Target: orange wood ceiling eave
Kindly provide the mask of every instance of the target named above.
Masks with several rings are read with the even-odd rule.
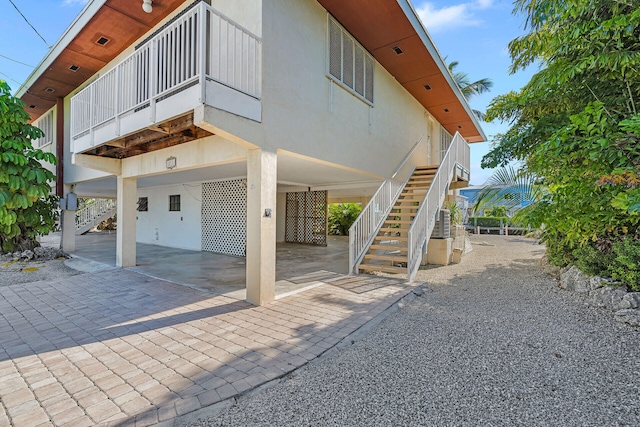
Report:
[[[40,75],[21,97],[32,120],[35,120],[55,105],[58,97],[65,97],[97,72],[155,26],[184,2],[184,0],[153,0],[153,13],[147,14],[141,8],[142,2],[130,0],[108,0],[53,61],[51,65],[45,70]],[[103,46],[98,45],[95,41],[104,36],[110,40]],[[73,64],[79,67],[76,71],[69,70]]]
[[[478,129],[444,76],[419,35],[396,0],[317,0],[320,4],[340,22],[412,96],[416,98],[451,134],[458,132],[469,142],[483,142],[482,132]],[[403,53],[399,55],[391,48],[399,46]],[[429,90],[425,89],[425,85],[429,86]]]

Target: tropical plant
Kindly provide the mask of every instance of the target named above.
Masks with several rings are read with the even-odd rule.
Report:
[[[348,235],[349,229],[359,215],[362,210],[360,203],[338,203],[336,204],[329,204],[328,213],[328,218],[329,234],[336,235]]]
[[[36,240],[37,236],[47,234],[55,228],[57,197],[50,195],[51,187],[49,183],[55,179],[54,174],[43,166],[40,162],[56,163],[55,155],[33,148],[31,141],[42,136],[42,131],[28,123],[29,115],[25,112],[23,101],[11,95],[10,88],[5,81],[0,80],[0,143],[2,147],[0,154],[0,252],[30,249],[40,245]]]
[[[464,72],[455,70],[460,63],[457,61],[453,61],[448,64],[448,68],[456,83],[460,89],[464,97],[468,100],[474,96],[490,91],[493,86],[493,81],[488,78],[483,78],[472,82],[468,74]],[[479,120],[485,120],[485,114],[478,110],[472,110]]]
[[[450,71],[465,98],[469,99],[474,96],[490,91],[493,86],[493,81],[488,78],[483,78],[472,82],[468,74],[464,72],[458,71],[456,69],[459,64],[459,61],[452,61],[447,65]]]
[[[458,225],[462,225],[463,221],[463,214],[462,210],[456,202],[449,201],[444,203],[444,208],[450,212],[450,220],[452,224]]]
[[[535,209],[544,194],[544,189],[536,182],[535,177],[522,170],[517,169],[512,165],[496,169],[480,190],[475,201],[474,212],[484,211],[487,216],[503,216],[518,206],[513,216],[514,222],[522,225],[540,227],[541,223],[528,215]]]
[[[528,33],[512,41],[509,46],[513,72],[535,63],[541,68],[521,90],[497,97],[493,100],[487,113],[487,120],[499,119],[510,123],[510,129],[494,139],[492,149],[482,160],[484,167],[504,166],[514,160],[521,161],[523,174],[535,177],[535,184],[545,190],[528,212],[529,220],[545,226],[542,236],[551,260],[560,266],[584,256],[593,257],[593,251],[580,249],[588,246],[597,250],[604,257],[612,254],[617,258],[614,248],[622,241],[631,246],[638,245],[637,233],[640,222],[640,188],[638,176],[640,165],[640,116],[636,107],[640,98],[640,10],[634,3],[614,0],[516,0],[514,12],[525,14]],[[640,270],[640,264],[627,257],[626,272]]]

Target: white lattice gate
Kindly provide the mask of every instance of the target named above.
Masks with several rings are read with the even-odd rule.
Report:
[[[246,179],[203,183],[202,188],[202,208],[201,212],[202,218],[202,250],[238,256],[245,256],[246,252]]]
[[[285,239],[287,242],[308,244],[322,246],[327,246],[327,191],[311,191],[309,192],[293,192],[287,193]]]

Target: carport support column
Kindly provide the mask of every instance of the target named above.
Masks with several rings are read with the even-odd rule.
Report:
[[[136,178],[123,178],[120,174],[117,177],[117,234],[116,257],[116,265],[119,267],[128,267],[136,265],[136,218],[137,196],[137,182]]]
[[[247,164],[247,221],[246,256],[246,285],[247,301],[255,305],[263,305],[273,301],[275,297],[276,238],[277,169],[277,153],[258,149],[248,151]]]

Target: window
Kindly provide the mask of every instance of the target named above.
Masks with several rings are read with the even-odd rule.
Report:
[[[338,82],[344,87],[349,90],[354,94],[370,103],[373,103],[373,78],[374,62],[371,56],[354,38],[335,21],[329,16],[328,53],[329,70],[328,71],[329,77]]]
[[[140,212],[147,212],[148,210],[148,197],[140,197],[139,199],[138,197],[137,207],[137,211]]]
[[[35,144],[36,148],[40,148],[44,146],[53,142],[54,127],[53,114],[53,109],[47,113],[42,116],[34,125],[43,131],[43,136],[37,139]]]
[[[169,198],[169,211],[180,211],[181,209],[180,195],[170,195]]]

